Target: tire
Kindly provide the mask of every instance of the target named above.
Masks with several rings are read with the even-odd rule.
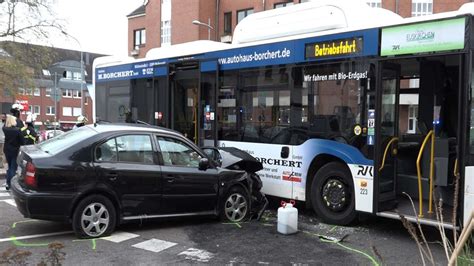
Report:
[[[74,232],[78,238],[95,238],[109,235],[114,231],[116,224],[116,211],[114,206],[108,198],[100,195],[92,195],[85,198],[79,203],[74,211],[72,224]]]
[[[353,222],[357,215],[355,209],[354,188],[351,174],[347,166],[339,162],[332,162],[325,165],[318,170],[313,180],[311,188],[311,195],[312,205],[317,215],[326,223],[338,225],[347,225]]]
[[[227,192],[223,202],[221,205],[220,214],[221,220],[234,223],[238,223],[244,221],[249,217],[250,211],[249,197],[247,193],[242,187],[234,186]]]

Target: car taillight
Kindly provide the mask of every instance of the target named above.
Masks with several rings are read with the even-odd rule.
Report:
[[[35,174],[36,170],[36,169],[33,163],[29,162],[28,162],[26,166],[26,171],[25,178],[24,180],[26,185],[30,187],[37,187],[37,182]]]

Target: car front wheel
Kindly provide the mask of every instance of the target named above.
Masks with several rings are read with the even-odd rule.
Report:
[[[95,238],[109,235],[114,230],[116,223],[116,214],[115,209],[111,201],[106,197],[99,195],[92,195],[83,199],[76,208],[73,215],[73,229],[76,235],[80,238]]]
[[[248,216],[250,212],[249,198],[245,190],[239,187],[232,187],[227,193],[225,199],[224,197],[224,202],[221,207],[221,218],[226,221],[234,223],[238,223],[244,221]]]

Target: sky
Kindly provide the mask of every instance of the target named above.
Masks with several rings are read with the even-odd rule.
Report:
[[[57,4],[55,10],[59,18],[65,20],[65,32],[74,37],[67,40],[63,38],[57,38],[57,41],[52,41],[54,46],[64,48],[76,50],[81,50],[93,53],[99,53],[111,55],[127,56],[127,50],[128,26],[126,16],[142,5],[144,0],[56,0]]]

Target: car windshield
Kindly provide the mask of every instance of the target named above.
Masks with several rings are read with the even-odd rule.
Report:
[[[39,148],[45,152],[53,155],[58,153],[92,136],[95,132],[93,128],[85,126],[65,133],[52,138],[38,144]]]

